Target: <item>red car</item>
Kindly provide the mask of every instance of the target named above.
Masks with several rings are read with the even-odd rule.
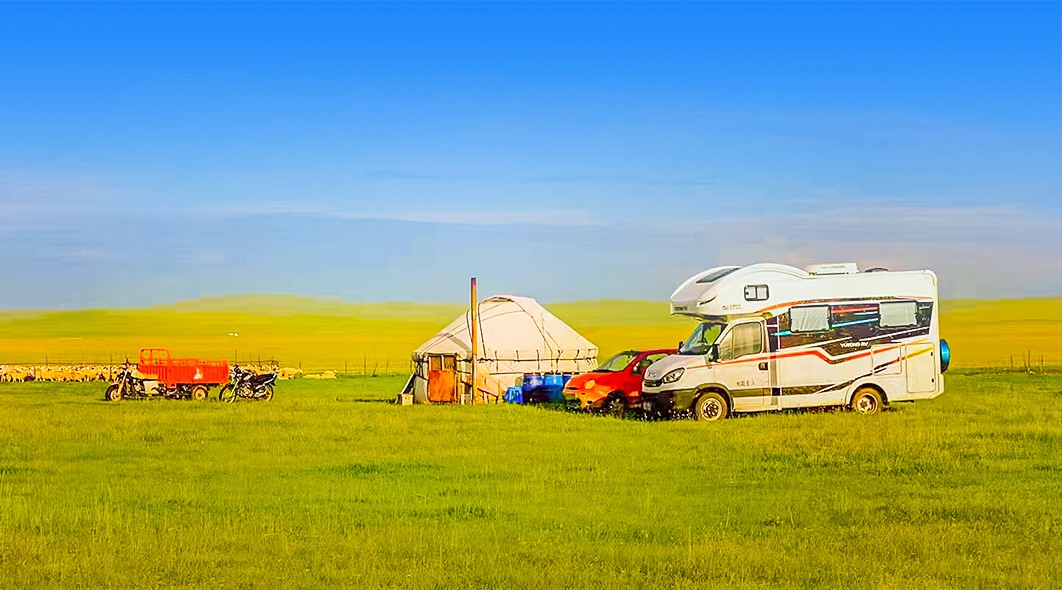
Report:
[[[565,386],[564,393],[566,397],[578,399],[581,409],[595,410],[617,415],[621,415],[630,409],[639,407],[643,372],[653,363],[669,355],[678,353],[676,349],[659,349],[643,351],[630,350],[619,353],[593,371],[572,377]]]

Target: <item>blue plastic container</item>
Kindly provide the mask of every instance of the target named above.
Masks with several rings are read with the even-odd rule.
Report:
[[[563,394],[564,380],[562,375],[558,374],[550,374],[544,376],[544,386],[548,392],[550,402],[563,401]]]
[[[507,388],[504,398],[505,402],[507,403],[524,404],[523,389],[518,386],[512,386]]]
[[[543,387],[544,385],[544,376],[540,374],[524,374],[522,389],[524,393],[527,393]]]

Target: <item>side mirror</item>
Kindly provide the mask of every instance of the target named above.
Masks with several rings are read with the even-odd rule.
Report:
[[[709,362],[714,362],[719,360],[719,353],[717,344],[711,344],[707,354]]]

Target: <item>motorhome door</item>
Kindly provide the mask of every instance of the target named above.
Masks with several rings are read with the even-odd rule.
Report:
[[[730,392],[736,411],[747,411],[765,408],[770,404],[771,398],[769,357],[766,344],[766,324],[762,319],[732,324],[717,342],[718,362],[716,374],[720,381]]]

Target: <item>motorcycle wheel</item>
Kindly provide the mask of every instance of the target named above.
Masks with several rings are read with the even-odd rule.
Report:
[[[235,390],[231,384],[225,384],[221,389],[219,393],[219,397],[220,401],[225,402],[233,402],[237,396]]]
[[[120,401],[122,398],[122,389],[119,384],[112,384],[107,388],[105,398],[108,401]]]
[[[274,393],[274,389],[273,385],[266,385],[263,391],[258,395],[257,399],[265,401],[271,400]]]

